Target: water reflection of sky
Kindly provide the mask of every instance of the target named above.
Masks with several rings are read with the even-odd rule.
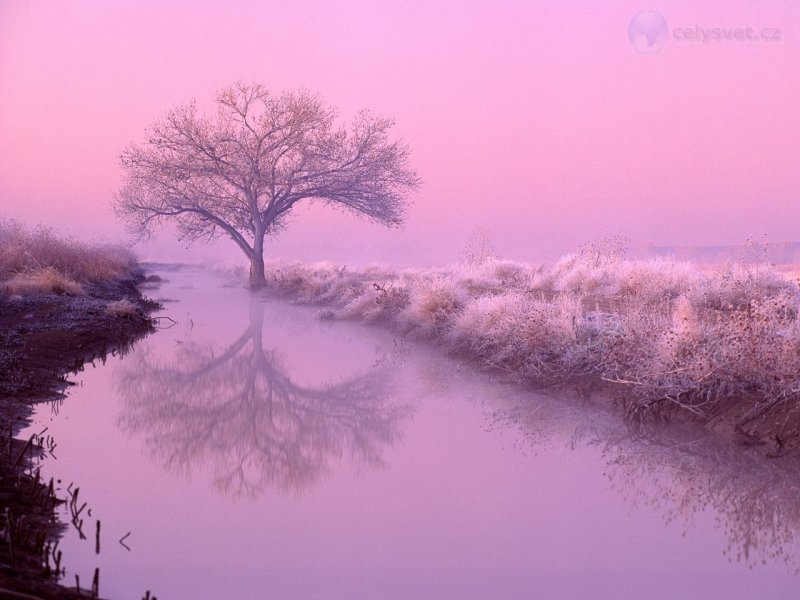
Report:
[[[52,419],[45,409],[39,416],[59,442],[58,460],[43,467],[68,481],[77,481],[109,540],[100,556],[70,533],[62,542],[67,567],[87,576],[101,566],[101,593],[116,598],[140,598],[147,588],[166,598],[791,598],[798,585],[795,533],[800,522],[796,501],[800,472],[791,460],[770,461],[749,450],[726,446],[691,428],[628,430],[600,404],[559,392],[536,394],[473,372],[469,364],[446,359],[433,348],[399,343],[389,331],[355,324],[319,322],[315,310],[251,298],[250,294],[200,270],[164,273],[169,281],[151,293],[179,300],[164,307],[177,324],[143,341],[123,360],[80,375],[81,384]],[[129,530],[131,553],[113,542]]]

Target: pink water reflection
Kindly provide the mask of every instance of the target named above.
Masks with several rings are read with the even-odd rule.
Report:
[[[166,598],[791,598],[797,588],[794,532],[800,519],[786,499],[798,479],[788,463],[775,467],[738,449],[726,449],[694,431],[642,432],[633,440],[616,416],[589,403],[536,394],[473,372],[470,365],[443,358],[436,350],[412,344],[398,356],[393,335],[381,329],[342,322],[327,324],[316,319],[316,310],[269,301],[253,305],[249,293],[199,269],[161,273],[170,280],[152,294],[179,300],[165,304],[165,312],[179,323],[141,342],[132,355],[85,373],[55,419],[43,408],[37,417],[58,440],[58,460],[46,463],[43,470],[78,484],[106,535],[101,555],[71,532],[62,540],[67,568],[86,577],[99,565],[104,596],[139,599],[147,588]],[[272,442],[257,410],[259,395],[279,387],[306,390],[303,398],[276,404],[284,410],[313,407],[318,414],[305,424],[293,414],[280,430],[300,457],[321,459],[303,486],[282,485],[293,461],[253,461],[249,475],[265,475],[248,495],[219,485],[220,466],[233,457],[258,455],[260,442]],[[220,370],[219,380],[197,366],[229,356],[236,346],[277,360],[245,362]],[[759,547],[737,562],[734,556],[744,543],[782,542],[785,554],[751,570],[761,557]],[[153,380],[153,365],[183,374],[185,386]],[[195,416],[222,401],[231,416],[201,421]],[[327,393],[365,384],[359,403]],[[369,442],[370,461],[351,449],[356,439]],[[254,396],[238,393],[255,367]],[[199,421],[209,428],[207,437],[186,435]],[[115,542],[129,530],[131,553]],[[236,381],[213,388],[234,372]],[[757,492],[768,485],[772,498]]]

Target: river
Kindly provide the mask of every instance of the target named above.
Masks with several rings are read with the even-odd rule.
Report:
[[[379,327],[319,318],[319,311],[251,294],[234,278],[193,266],[153,265],[163,282],[146,293],[164,302],[158,332],[141,341],[126,356],[113,356],[77,374],[67,399],[39,406],[26,435],[45,430],[57,446],[41,464],[43,476],[59,478],[62,495],[80,489],[75,507],[84,537],[71,525],[60,542],[68,585],[78,576],[86,588],[98,568],[101,596],[139,600],[148,589],[162,599],[431,599],[614,598],[682,599],[797,598],[800,590],[798,542],[800,467],[790,459],[766,460],[763,450],[727,445],[696,426],[677,425],[628,428],[612,403],[579,390],[532,390]],[[96,521],[101,521],[99,554],[96,549]]]

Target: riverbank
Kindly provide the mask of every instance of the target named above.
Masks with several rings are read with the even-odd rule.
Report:
[[[112,279],[80,282],[80,294],[54,293],[0,293],[0,447],[0,596],[12,598],[85,598],[92,595],[92,582],[82,582],[82,593],[76,590],[74,582],[59,583],[59,569],[63,568],[58,543],[60,533],[66,525],[56,519],[55,508],[68,499],[59,496],[54,483],[41,480],[34,464],[35,458],[52,450],[53,441],[43,434],[23,440],[15,437],[28,422],[35,403],[60,400],[70,385],[69,374],[81,370],[87,364],[112,354],[125,352],[135,340],[154,330],[149,314],[159,305],[142,297],[137,287],[145,275],[136,268],[125,275]]]
[[[565,384],[610,391],[632,421],[672,418],[696,420],[725,437],[742,444],[763,446],[773,456],[800,449],[800,285],[766,263],[726,263],[711,269],[672,259],[626,260],[616,247],[590,246],[547,267],[489,258],[444,268],[397,271],[376,266],[356,272],[328,264],[271,264],[267,270],[268,292],[292,301],[328,307],[320,317],[358,319],[386,324],[402,334],[435,343],[453,355],[469,358],[484,367],[503,370],[533,385]]]

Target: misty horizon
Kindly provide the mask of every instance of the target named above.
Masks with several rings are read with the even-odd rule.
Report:
[[[669,27],[663,47],[647,54],[629,39],[629,26],[641,5],[608,3],[584,7],[458,5],[406,3],[401,8],[350,3],[314,7],[312,3],[231,9],[205,2],[191,12],[154,3],[120,6],[88,2],[77,5],[3,5],[0,17],[0,136],[12,150],[0,162],[0,190],[4,216],[49,226],[84,239],[128,239],[110,206],[122,176],[117,159],[127,144],[143,140],[147,126],[170,107],[196,99],[200,108],[209,106],[215,89],[239,81],[262,81],[274,92],[300,87],[319,93],[347,119],[362,107],[392,118],[425,185],[415,193],[402,229],[388,230],[320,206],[296,210],[286,231],[268,240],[267,257],[304,260],[367,261],[418,264],[454,262],[475,230],[485,230],[499,255],[518,260],[551,260],[589,240],[624,234],[637,246],[741,245],[749,236],[766,235],[769,242],[798,241],[793,224],[798,212],[800,123],[795,115],[800,83],[794,75],[800,52],[796,28],[800,7],[788,2],[755,7],[743,2],[697,6],[683,1],[657,7]],[[183,253],[166,232],[155,245],[138,250],[144,257],[166,250]],[[735,29],[778,32],[780,38],[736,40]],[[222,243],[215,249],[194,249],[188,257],[227,256]],[[703,32],[707,39],[690,40],[691,31]]]

